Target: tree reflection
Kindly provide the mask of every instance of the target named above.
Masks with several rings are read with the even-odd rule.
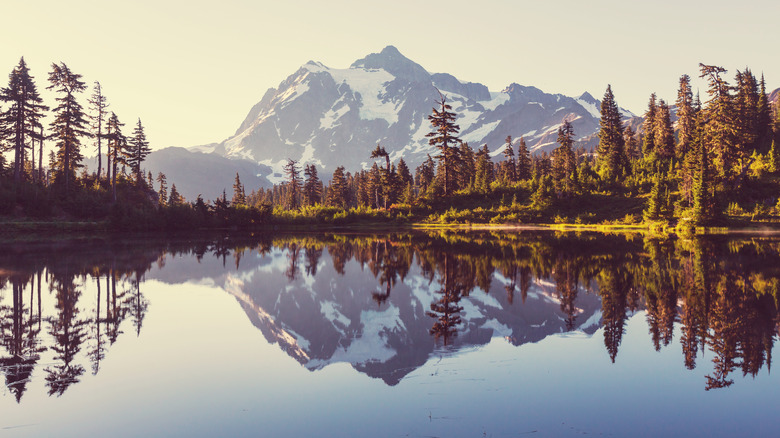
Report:
[[[440,231],[379,234],[266,235],[204,238],[191,241],[162,240],[89,246],[82,254],[55,243],[42,254],[30,258],[21,246],[0,255],[0,364],[9,392],[20,401],[37,366],[43,368],[49,395],[60,395],[84,377],[87,366],[96,375],[113,345],[130,330],[139,336],[151,304],[142,292],[145,275],[154,266],[161,270],[177,264],[165,260],[186,255],[203,264],[204,259],[219,260],[225,270],[246,270],[275,247],[287,260],[277,273],[289,290],[299,286],[302,274],[308,279],[332,272],[322,267],[330,262],[339,279],[359,265],[362,282],[356,293],[333,293],[333,282],[307,282],[307,288],[328,284],[328,304],[312,296],[296,301],[292,317],[268,311],[264,318],[279,325],[268,333],[305,332],[291,326],[329,315],[338,326],[321,345],[309,345],[310,350],[333,354],[366,328],[361,315],[388,312],[383,317],[399,318],[397,325],[379,333],[379,339],[405,347],[433,348],[439,342],[454,348],[488,342],[498,329],[515,345],[537,341],[560,331],[581,331],[602,336],[610,362],[616,362],[630,315],[644,310],[651,347],[658,351],[673,344],[677,332],[682,352],[682,365],[692,371],[706,351],[708,355],[705,389],[724,388],[734,384],[734,373],[755,377],[764,367],[770,368],[774,341],[780,326],[780,242],[775,238],[737,239],[719,236],[678,239],[619,235]],[[418,366],[421,354],[399,353],[397,359],[414,357]],[[297,347],[298,359],[310,354]]]

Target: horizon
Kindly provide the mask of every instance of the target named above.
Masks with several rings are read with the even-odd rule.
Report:
[[[150,1],[105,5],[81,0],[64,4],[51,1],[12,5],[7,16],[41,17],[36,36],[15,41],[28,25],[17,19],[0,28],[4,44],[0,50],[0,74],[8,74],[23,56],[47,105],[53,106],[53,94],[45,89],[51,63],[65,62],[90,88],[78,98],[85,108],[94,81],[100,81],[110,106],[127,126],[141,118],[153,150],[171,146],[188,147],[221,142],[233,135],[254,103],[311,59],[334,69],[348,68],[353,62],[390,45],[431,73],[450,73],[460,81],[482,83],[495,93],[514,83],[535,87],[547,93],[576,97],[586,92],[599,100],[610,83],[618,105],[642,116],[651,93],[673,104],[680,75],[689,74],[705,101],[706,90],[698,76],[698,62],[724,66],[730,83],[737,71],[749,67],[757,77],[765,75],[768,93],[780,86],[775,72],[780,71],[780,61],[771,57],[773,21],[780,5],[762,1],[745,1],[737,8],[721,0],[701,7],[664,1],[644,6],[604,0],[586,5],[569,0],[556,5],[490,0],[477,7],[460,0],[443,9],[407,1],[384,8],[348,0],[328,5],[299,0],[282,5],[231,0],[218,6],[171,1],[159,4]],[[434,48],[426,43],[440,36],[438,20],[447,23],[452,44]],[[530,17],[519,24],[497,22],[496,17]],[[598,54],[602,41],[610,41],[611,56]],[[63,21],[76,23],[66,35],[58,33]],[[385,38],[404,20],[408,31]],[[90,142],[85,142],[84,155],[94,155]],[[382,11],[382,21],[377,23],[376,14]]]

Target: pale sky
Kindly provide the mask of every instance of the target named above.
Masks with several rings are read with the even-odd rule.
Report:
[[[764,72],[768,90],[780,87],[780,58],[778,54],[780,1],[671,1],[493,0],[436,2],[421,0],[372,1],[368,0],[268,0],[173,1],[3,0],[0,30],[0,86],[7,86],[7,75],[23,55],[41,91],[48,85],[46,79],[52,62],[64,62],[91,86],[81,99],[84,107],[94,81],[99,80],[112,108],[130,131],[140,116],[152,147],[191,146],[221,141],[231,136],[266,89],[276,86],[310,59],[334,68],[347,68],[353,61],[392,45],[430,72],[449,72],[463,81],[479,82],[498,92],[511,83],[534,86],[546,92],[577,96],[586,90],[600,99],[610,83],[619,105],[641,115],[652,92],[671,103],[675,100],[679,76],[686,73],[697,78],[699,62],[724,66],[731,82],[737,69],[751,68],[757,76]],[[46,93],[46,104],[54,106],[53,95]]]

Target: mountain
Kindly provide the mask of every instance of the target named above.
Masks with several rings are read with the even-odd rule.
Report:
[[[258,103],[254,105],[233,136],[220,143],[193,148],[198,151],[260,163],[274,169],[268,179],[274,182],[282,181],[282,167],[288,159],[319,165],[327,174],[340,165],[354,171],[369,166],[369,151],[380,142],[394,160],[403,157],[410,166],[416,166],[435,151],[424,136],[432,130],[427,118],[442,93],[457,115],[461,138],[475,148],[486,143],[495,155],[502,151],[506,136],[524,137],[531,151],[550,150],[556,147],[557,131],[565,118],[572,123],[577,139],[589,137],[598,130],[600,102],[587,92],[576,98],[546,93],[537,88],[513,83],[500,92],[491,92],[482,84],[462,81],[447,73],[430,73],[420,65],[405,57],[392,45],[356,61],[348,69],[335,69],[314,61],[308,62],[274,88],[269,89]],[[627,119],[634,115],[622,110]]]
[[[430,331],[435,320],[425,312],[442,296],[439,276],[433,281],[421,273],[419,266],[413,266],[407,275],[394,284],[386,302],[378,303],[372,297],[372,292],[386,290],[371,271],[358,260],[348,260],[339,271],[335,267],[335,259],[344,255],[326,248],[321,251],[274,248],[260,256],[242,258],[235,268],[225,269],[225,260],[217,257],[175,257],[166,260],[165,269],[153,269],[145,277],[169,283],[191,282],[215,285],[235,297],[253,325],[258,328],[269,343],[274,344],[307,369],[314,371],[336,363],[347,363],[360,372],[394,386],[407,375],[446,350],[451,354],[459,350],[483,346],[499,335],[515,346],[542,341],[546,337],[568,331],[555,283],[536,277],[521,304],[519,295],[514,301],[508,296],[506,287],[513,282],[500,274],[494,274],[489,293],[476,290],[460,300],[462,323],[457,326],[457,334],[443,347],[435,340]],[[601,319],[601,301],[598,295],[580,289],[577,300],[575,332],[591,335],[598,329]],[[305,260],[306,266],[299,266],[300,259]]]
[[[179,147],[171,147],[151,152],[144,164],[145,169],[152,172],[153,176],[157,177],[158,172],[165,173],[170,191],[170,185],[175,184],[179,193],[183,195],[187,201],[194,201],[200,193],[205,200],[216,200],[225,190],[228,198],[232,198],[236,173],[238,173],[242,183],[247,189],[247,193],[258,188],[269,188],[273,185],[266,177],[272,173],[270,168],[252,161],[237,159],[229,159],[216,154],[198,152]]]

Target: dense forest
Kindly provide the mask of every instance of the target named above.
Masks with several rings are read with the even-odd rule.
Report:
[[[701,64],[699,74],[708,84],[704,101],[692,91],[690,75],[680,76],[677,97],[672,105],[652,93],[644,117],[623,121],[610,85],[603,96],[597,147],[587,148],[578,142],[570,120],[562,119],[554,151],[531,154],[523,138],[508,136],[495,157],[487,144],[475,149],[458,137],[457,116],[442,93],[430,116],[429,144],[437,151],[413,171],[402,158],[393,163],[383,145],[367,145],[366,158],[375,160],[371,168],[350,172],[343,167],[335,168],[328,184],[318,175],[317,165],[289,160],[285,168],[286,182],[269,189],[246,190],[237,173],[231,196],[226,192],[216,200],[185,200],[164,174],[153,175],[142,167],[150,149],[140,118],[128,135],[108,103],[99,83],[95,82],[86,110],[78,99],[88,88],[84,82],[64,64],[52,64],[47,87],[57,93],[55,108],[45,106],[23,58],[9,76],[8,86],[0,89],[0,130],[5,156],[0,156],[0,214],[4,217],[103,222],[114,228],[159,229],[164,228],[245,227],[286,224],[412,223],[551,223],[648,225],[659,226],[734,225],[757,221],[775,223],[780,215],[780,154],[776,145],[780,138],[780,113],[777,102],[769,102],[763,77],[759,81],[748,68],[737,72],[732,85],[722,67]],[[98,158],[95,171],[83,171],[84,151],[91,143]],[[50,142],[54,149],[44,166],[44,142]],[[53,119],[46,130],[42,121],[49,113]]]

